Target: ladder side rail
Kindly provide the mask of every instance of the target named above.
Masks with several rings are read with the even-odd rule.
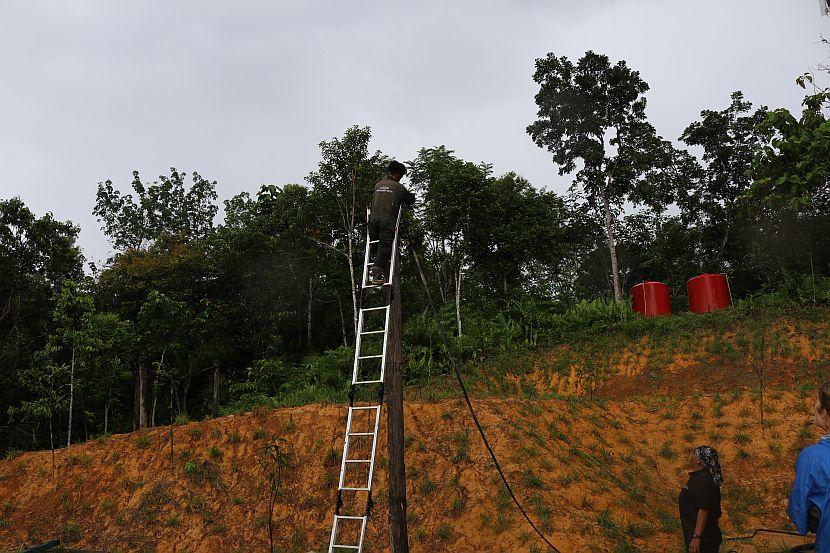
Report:
[[[362,551],[365,535],[366,528],[368,520],[368,516],[364,516],[363,519],[361,527],[360,539],[359,542],[358,553],[362,553]]]
[[[369,283],[369,270],[368,272],[371,243],[369,232],[370,209],[367,207],[366,214],[366,237],[363,270],[361,281],[361,288],[365,288]]]
[[[387,348],[389,331],[389,327],[391,304],[387,306],[385,315],[381,362],[380,380],[385,383],[385,372],[387,357]]]
[[[396,269],[396,258],[399,234],[400,221],[404,207],[402,204],[399,208],[397,216],[391,254],[390,267],[388,283],[391,288],[393,282]]]
[[[371,455],[371,461],[369,469],[368,484],[369,491],[371,491],[373,480],[373,476],[376,459],[376,453],[378,438],[379,423],[381,416],[382,404],[379,404],[376,409],[375,416],[374,432]]]
[[[358,375],[360,363],[361,338],[364,322],[364,309],[359,309],[358,324],[355,339],[355,352],[353,370],[352,385],[360,380]]]
[[[344,448],[341,463],[341,467],[338,488],[342,488],[344,483],[346,467],[347,465],[346,460],[348,455],[349,445],[349,434],[351,430],[353,411],[350,406],[348,414],[346,429],[346,434],[344,440]]]
[[[337,529],[338,515],[335,515],[334,520],[332,525],[332,529],[330,538],[330,542],[328,550],[328,553],[332,553],[335,546],[336,535]]]

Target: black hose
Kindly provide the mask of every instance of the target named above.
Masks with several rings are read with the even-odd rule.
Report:
[[[423,271],[417,253],[414,248],[412,241],[407,232],[407,245],[415,260],[418,271],[425,290],[426,296],[435,320],[441,340],[446,350],[458,384],[463,395],[469,411],[486,448],[490,455],[505,487],[520,512],[536,533],[555,553],[560,553],[558,549],[552,544],[536,526],[518,500],[505,476],[494,452],[488,441],[476,414],[462,377],[440,321],[438,313],[434,303]]]

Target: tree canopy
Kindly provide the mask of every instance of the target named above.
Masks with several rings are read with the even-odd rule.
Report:
[[[392,156],[373,143],[371,128],[358,125],[319,143],[319,160],[302,183],[267,184],[225,200],[221,219],[215,180],[174,169],[148,184],[134,170],[127,192],[109,179],[99,182],[93,210],[115,251],[111,259],[84,275],[77,225],[32,213],[18,197],[0,201],[0,413],[8,418],[0,428],[0,448],[46,447],[145,424],[168,424],[180,417],[199,417],[265,405],[344,400],[351,369],[367,210],[375,185]],[[736,298],[808,278],[815,284],[830,275],[830,132],[828,91],[812,90],[800,114],[754,106],[738,90],[688,124],[676,141],[664,139],[646,117],[648,83],[627,63],[590,51],[576,61],[552,53],[535,61],[537,119],[526,128],[534,143],[550,152],[558,174],[570,176],[572,185],[566,196],[541,188],[511,168],[463,158],[447,144],[422,147],[408,163],[408,183],[419,199],[403,221],[403,238],[420,253],[434,297],[439,299],[441,324],[453,328],[452,345],[465,360],[481,360],[487,353],[532,346],[557,334],[564,313],[582,313],[566,324],[593,324],[585,301],[623,298],[623,289],[647,278],[670,284],[676,305],[682,305],[687,279],[707,271],[727,272]],[[400,274],[408,382],[422,383],[447,370],[412,257],[405,253]]]

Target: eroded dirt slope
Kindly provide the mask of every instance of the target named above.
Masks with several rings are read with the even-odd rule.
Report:
[[[675,498],[686,477],[684,467],[690,448],[705,443],[719,448],[725,472],[723,529],[732,537],[760,528],[788,529],[785,509],[795,453],[818,436],[810,423],[811,395],[816,381],[830,371],[830,329],[821,313],[808,320],[782,320],[746,328],[604,343],[570,344],[542,354],[515,370],[493,369],[476,382],[477,394],[503,397],[475,400],[482,421],[515,490],[541,528],[562,551],[680,551]],[[346,412],[345,405],[312,406],[264,411],[173,427],[172,460],[168,427],[114,436],[57,451],[54,477],[50,452],[28,453],[0,463],[0,551],[59,537],[80,547],[104,551],[248,552],[268,550],[268,477],[275,467],[262,453],[276,439],[289,464],[279,476],[279,494],[273,517],[276,552],[325,552],[334,508]],[[406,407],[406,459],[408,472],[409,528],[413,552],[540,552],[545,550],[512,505],[460,400],[424,401],[430,390],[411,389]],[[381,437],[375,483],[375,502],[365,552],[387,551],[385,441]],[[754,550],[752,543],[730,542],[730,550]],[[771,533],[754,542],[773,544],[781,538]]]
[[[58,451],[57,476],[52,480],[50,452],[31,453],[0,463],[0,502],[3,512],[0,546],[7,549],[61,535],[80,546],[109,551],[267,551],[265,471],[256,460],[270,436],[284,437],[292,466],[283,474],[281,496],[274,514],[279,551],[322,551],[327,540],[333,508],[345,409],[340,406],[309,406],[232,417],[175,427],[172,472],[167,428],[118,436]],[[677,546],[675,503],[689,446],[705,442],[719,445],[726,473],[724,529],[731,534],[757,527],[785,527],[784,509],[793,456],[798,447],[816,436],[807,424],[810,399],[781,391],[770,394],[762,434],[757,400],[740,392],[728,396],[690,398],[642,397],[634,401],[542,400],[531,401],[491,400],[477,402],[484,423],[518,493],[556,545],[564,551],[673,551]],[[500,488],[495,472],[459,401],[407,405],[407,453],[412,551],[542,551]],[[378,492],[366,551],[387,550],[385,494]],[[385,489],[384,453],[380,455],[377,490]]]

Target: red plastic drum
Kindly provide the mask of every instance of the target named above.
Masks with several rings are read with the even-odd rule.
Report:
[[[702,274],[687,281],[687,288],[690,310],[695,313],[705,313],[727,308],[731,305],[731,295],[727,277],[723,274]]]
[[[664,283],[652,281],[644,281],[644,282],[634,286],[630,289],[633,310],[641,315],[650,317],[655,316],[665,316],[671,314],[671,309],[669,287]]]

